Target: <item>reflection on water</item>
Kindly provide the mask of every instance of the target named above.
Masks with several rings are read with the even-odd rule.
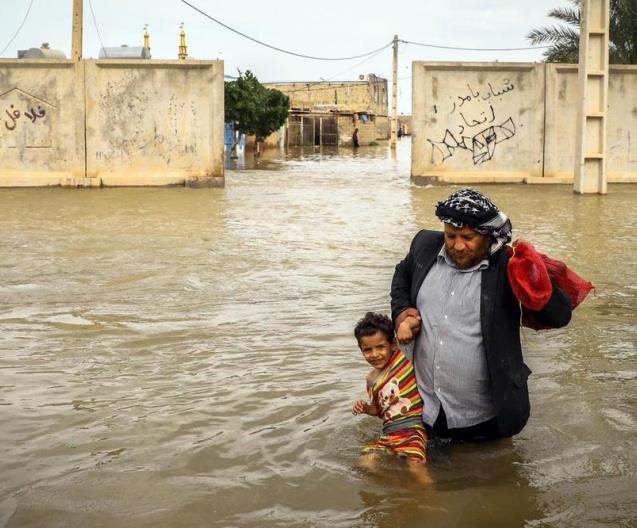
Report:
[[[379,426],[372,418],[351,417],[351,401],[363,395],[365,366],[351,334],[355,321],[368,309],[388,311],[387,293],[393,270],[419,226],[435,227],[434,202],[452,192],[450,187],[415,188],[409,184],[408,142],[403,140],[394,160],[385,146],[321,153],[311,149],[286,159],[262,157],[265,169],[228,171],[226,189],[0,190],[0,268],[0,404],[2,411],[0,473],[0,526],[379,526],[629,526],[636,518],[635,331],[637,252],[636,186],[611,186],[608,197],[574,197],[569,187],[481,186],[511,217],[518,232],[557,258],[563,258],[597,285],[597,292],[578,312],[570,328],[546,333],[524,332],[525,356],[534,372],[530,380],[532,416],[528,426],[513,442],[433,448],[430,465],[437,485],[423,491],[407,481],[399,465],[389,460],[381,477],[369,477],[355,469],[360,445],[376,436]]]
[[[226,152],[226,170],[289,170],[291,165],[299,163],[322,161],[321,165],[316,166],[314,170],[323,171],[325,162],[333,161],[350,163],[359,160],[367,162],[371,159],[392,159],[396,161],[399,157],[396,150],[389,151],[387,140],[376,146],[364,146],[357,148],[346,146],[313,146],[291,147],[286,150],[278,148],[270,148],[262,150],[260,156],[255,156],[254,150],[246,150],[238,153],[234,159]],[[408,152],[410,146],[407,139],[398,144],[398,152],[403,153],[400,157],[402,169],[408,170],[409,156],[404,154]]]

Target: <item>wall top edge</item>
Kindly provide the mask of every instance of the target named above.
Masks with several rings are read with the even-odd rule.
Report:
[[[569,72],[578,72],[578,64],[572,63],[547,63],[547,67],[553,70]],[[633,73],[637,73],[637,65],[631,65],[615,64],[609,66],[609,72],[612,73],[624,72]]]
[[[5,66],[13,66],[17,67],[24,66],[48,66],[52,67],[59,66],[67,67],[75,65],[74,61],[67,59],[28,59],[6,58],[0,58],[0,65]]]
[[[138,59],[83,59],[79,62],[86,63],[94,63],[99,66],[104,65],[133,65],[137,66],[142,65],[150,67],[163,65],[187,67],[196,67],[223,66],[224,60],[188,60]],[[7,66],[72,66],[76,63],[70,59],[26,59],[0,58],[0,65]]]
[[[539,66],[545,66],[549,68],[561,70],[578,70],[578,63],[556,63],[534,62],[471,62],[464,61],[460,62],[448,61],[412,61],[413,67],[423,67],[429,69],[452,69],[475,68],[506,69],[516,68],[527,69],[532,69]],[[637,65],[627,64],[611,64],[609,67],[610,71],[637,71]]]
[[[503,69],[518,68],[531,69],[544,64],[545,63],[527,62],[485,62],[481,61],[471,62],[463,61],[459,62],[449,61],[414,61],[411,63],[415,66],[419,66],[427,68],[446,69],[453,69],[477,67],[481,68],[486,67],[497,69]]]
[[[157,67],[176,66],[184,68],[198,68],[214,66],[223,66],[223,60],[182,60],[128,59],[83,59],[82,62],[96,64],[98,67],[103,66],[134,66]]]
[[[637,65],[625,64],[611,64],[609,67],[610,71],[624,71],[637,72]]]

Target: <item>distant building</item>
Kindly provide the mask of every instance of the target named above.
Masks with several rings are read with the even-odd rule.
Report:
[[[99,56],[100,59],[150,59],[151,57],[149,48],[136,46],[132,47],[125,45],[118,47],[103,47],[100,49]]]
[[[353,132],[357,127],[360,145],[365,145],[377,140],[389,139],[390,131],[388,112],[388,93],[387,80],[370,73],[356,81],[289,82],[281,83],[267,83],[266,87],[278,89],[290,97],[290,113],[285,129],[285,142],[287,146],[351,145]],[[279,138],[269,138],[266,143],[273,144]]]
[[[25,50],[18,50],[17,55],[17,59],[66,59],[66,55],[60,50],[50,48],[48,43],[44,42],[40,48],[32,48]]]

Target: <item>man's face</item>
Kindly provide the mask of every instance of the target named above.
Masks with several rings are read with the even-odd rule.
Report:
[[[445,223],[444,226],[445,247],[448,255],[458,268],[465,269],[473,266],[478,263],[486,257],[490,241],[488,236],[476,232],[472,229],[468,227],[458,228],[449,224]]]

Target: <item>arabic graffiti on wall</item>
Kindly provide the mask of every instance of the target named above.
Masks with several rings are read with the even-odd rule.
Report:
[[[52,148],[54,139],[54,131],[55,105],[39,96],[28,92],[18,87],[13,87],[0,94],[0,150],[11,149]]]
[[[6,116],[8,116],[8,121],[5,116],[4,124],[7,130],[14,131],[16,128],[18,120],[24,115],[26,117],[33,123],[38,119],[44,118],[47,111],[40,106],[38,106],[36,111],[32,108],[26,109],[23,113],[12,104],[5,111]]]
[[[455,96],[450,96],[451,103],[448,112],[449,120],[456,123],[446,129],[441,139],[435,140],[430,138],[426,139],[432,145],[432,163],[438,160],[442,163],[453,156],[457,149],[469,151],[474,165],[482,164],[492,159],[495,153],[496,145],[512,138],[516,133],[516,127],[511,115],[499,121],[496,110],[497,101],[502,101],[504,96],[515,89],[515,85],[505,78],[502,86],[496,89],[493,82],[487,82],[486,87],[481,90],[476,90],[467,82],[467,91]],[[439,108],[437,104],[433,107],[434,114],[439,114]]]
[[[459,148],[470,151],[472,155],[472,162],[476,165],[492,159],[497,144],[509,139],[515,135],[515,124],[510,116],[507,120],[499,125],[489,127],[479,132],[471,137],[465,136],[460,136],[460,141],[455,137],[452,131],[446,130],[442,141],[437,141],[427,140],[432,144],[432,148],[435,149],[441,153],[443,162],[454,154],[455,150]]]

